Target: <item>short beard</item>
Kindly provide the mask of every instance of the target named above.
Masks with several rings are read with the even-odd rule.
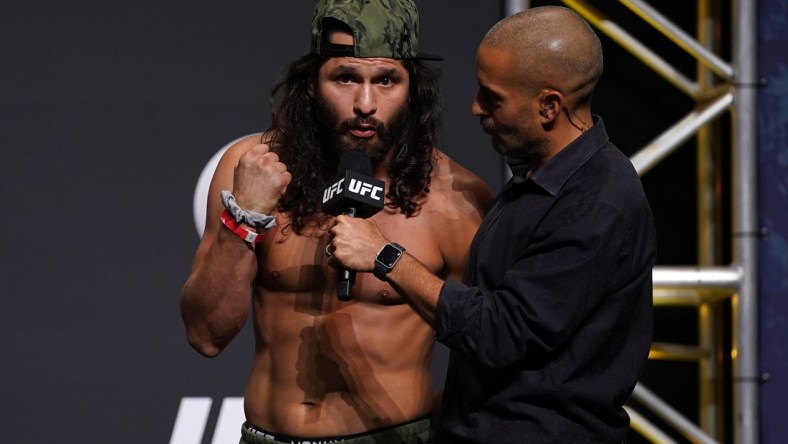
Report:
[[[496,141],[495,137],[492,137],[492,143],[493,147],[498,153],[507,157],[526,160],[532,164],[539,164],[546,157],[549,152],[549,138],[534,138],[522,130],[512,131],[506,133],[505,138],[501,137],[500,133],[496,133],[494,126],[483,122],[482,125],[484,129],[498,135],[499,140]],[[517,145],[509,143],[512,140],[518,141]]]
[[[411,133],[405,130],[408,126],[408,106],[404,106],[391,120],[388,125],[372,117],[357,117],[340,122],[337,114],[323,99],[320,95],[315,95],[315,121],[317,125],[319,137],[323,142],[320,147],[326,159],[330,162],[336,164],[342,153],[350,151],[359,151],[367,154],[373,164],[383,161],[391,150],[395,148],[398,142],[403,143],[402,135]],[[348,137],[348,129],[362,124],[375,126],[376,136],[368,139]]]
[[[529,161],[529,163],[540,163],[547,155],[549,151],[547,141],[545,140],[538,141],[533,141],[514,149],[510,147],[502,147],[499,143],[493,142],[494,149],[500,154],[510,157],[522,159]]]

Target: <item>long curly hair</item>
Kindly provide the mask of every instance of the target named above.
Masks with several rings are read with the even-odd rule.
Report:
[[[309,89],[316,86],[318,70],[329,58],[322,56],[309,54],[291,62],[284,76],[273,87],[270,97],[273,124],[264,136],[292,175],[292,180],[277,209],[288,214],[294,231],[299,234],[306,225],[322,227],[329,218],[319,211],[323,190],[329,180],[335,175],[340,153],[322,148],[326,125],[320,123],[321,115],[319,100],[310,96]],[[402,60],[410,79],[410,91],[404,111],[402,128],[397,131],[390,149],[394,152],[386,166],[389,179],[387,207],[398,208],[410,218],[420,209],[418,199],[428,193],[435,160],[433,155],[441,122],[442,106],[439,89],[439,70],[416,60]]]

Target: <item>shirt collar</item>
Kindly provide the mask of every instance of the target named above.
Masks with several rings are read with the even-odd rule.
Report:
[[[530,176],[529,180],[552,195],[556,195],[566,181],[598,151],[609,139],[601,117],[593,116],[594,125],[557,154]]]

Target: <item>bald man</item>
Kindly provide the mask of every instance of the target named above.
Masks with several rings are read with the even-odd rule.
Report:
[[[623,408],[647,360],[652,334],[652,270],[656,254],[656,238],[652,216],[637,173],[627,158],[609,140],[601,118],[591,113],[591,96],[603,69],[601,43],[587,23],[570,9],[559,7],[532,8],[502,20],[487,33],[478,49],[476,71],[479,89],[471,107],[497,152],[508,158],[514,175],[500,193],[473,240],[463,282],[439,279],[407,251],[386,264],[390,270],[384,277],[436,329],[436,338],[452,350],[438,434],[443,443],[620,443],[626,439],[630,419]],[[400,239],[383,237],[373,222],[339,216],[331,231],[335,262],[358,271],[369,271],[387,260],[388,245]]]

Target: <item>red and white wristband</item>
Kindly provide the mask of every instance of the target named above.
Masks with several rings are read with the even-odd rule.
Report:
[[[265,232],[259,233],[253,231],[246,228],[237,222],[226,208],[220,213],[220,219],[225,226],[242,239],[253,246],[262,242],[265,238]]]

